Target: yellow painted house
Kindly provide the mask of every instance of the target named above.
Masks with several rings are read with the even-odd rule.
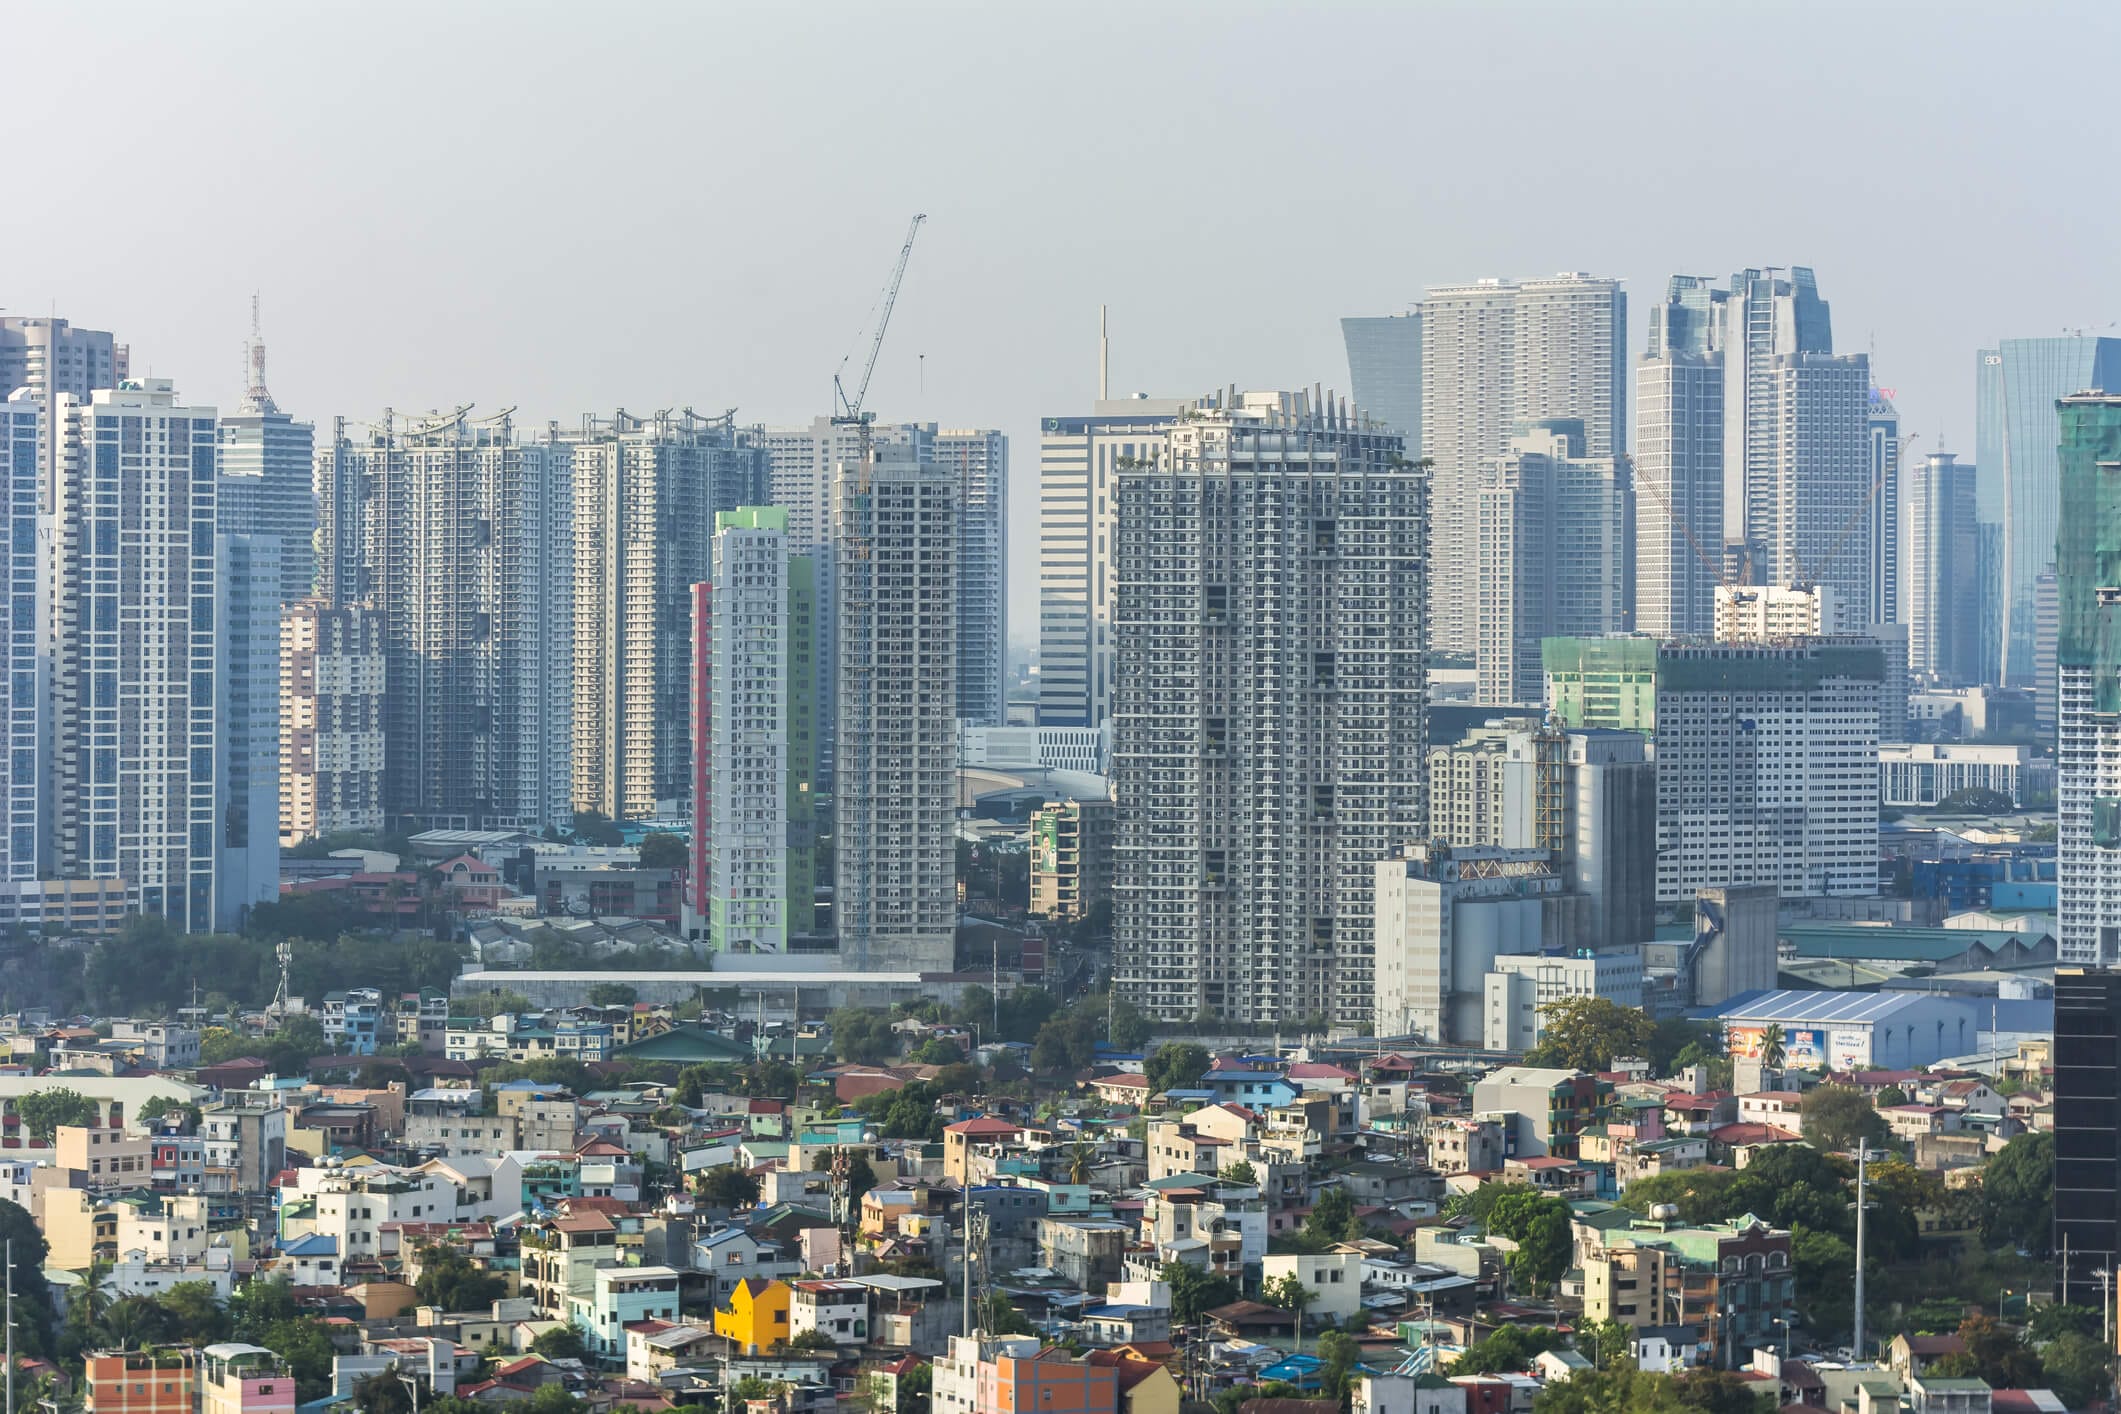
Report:
[[[739,1354],[751,1356],[768,1354],[788,1339],[790,1334],[791,1288],[783,1281],[746,1278],[731,1292],[729,1308],[715,1310],[713,1326],[715,1333],[736,1342]]]

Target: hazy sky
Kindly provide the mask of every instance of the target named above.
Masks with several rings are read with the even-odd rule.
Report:
[[[987,4],[427,4],[12,4],[0,17],[0,87],[10,119],[0,210],[0,307],[117,330],[148,369],[198,401],[234,402],[251,291],[263,292],[273,389],[281,406],[316,421],[471,401],[538,419],[686,404],[778,423],[828,410],[832,374],[865,322],[914,210],[928,212],[869,402],[880,416],[1002,427],[1012,436],[1012,637],[1035,634],[1037,417],[1085,410],[1094,394],[1097,304],[1112,306],[1114,391],[1347,384],[1338,316],[1401,309],[1427,284],[1578,269],[1626,280],[1637,354],[1645,310],[1674,271],[1721,276],[1746,265],[1816,266],[1841,352],[1871,349],[1911,428],[1971,456],[1973,352],[1983,341],[2121,320],[2121,221],[2112,78],[2121,3],[1797,3]]]

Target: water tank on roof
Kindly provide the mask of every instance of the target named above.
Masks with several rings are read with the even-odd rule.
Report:
[[[1651,1206],[1649,1215],[1653,1220],[1664,1221],[1677,1221],[1681,1213],[1678,1205],[1666,1203]]]

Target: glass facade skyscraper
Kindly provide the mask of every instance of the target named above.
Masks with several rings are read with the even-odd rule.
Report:
[[[1991,592],[2001,603],[2000,639],[1990,644],[1991,669],[2006,686],[2025,687],[2034,685],[2037,579],[2055,560],[2060,507],[2057,400],[2087,389],[2121,392],[2121,339],[2079,336],[2003,340],[1977,357],[1976,464],[1979,469],[1979,504],[1982,521],[2001,526],[1999,580]]]
[[[1410,460],[1421,457],[1422,361],[1422,317],[1417,310],[1397,315],[1372,317],[1346,317],[1341,320],[1350,373],[1352,396],[1358,408],[1403,435],[1406,455]]]

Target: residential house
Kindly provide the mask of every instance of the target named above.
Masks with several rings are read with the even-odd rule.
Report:
[[[1360,1247],[1342,1242],[1318,1254],[1272,1253],[1265,1256],[1261,1266],[1263,1286],[1292,1276],[1317,1295],[1306,1311],[1307,1317],[1330,1317],[1337,1322],[1345,1322],[1361,1310],[1365,1254]]]
[[[657,1266],[601,1267],[594,1269],[590,1290],[569,1295],[568,1318],[583,1334],[585,1346],[600,1362],[610,1365],[622,1364],[626,1354],[626,1324],[651,1319],[673,1321],[679,1316],[681,1274],[672,1268]]]
[[[791,1283],[790,1326],[792,1338],[814,1331],[830,1336],[837,1345],[866,1345],[870,1335],[870,1288],[862,1282],[845,1280],[800,1280]]]
[[[791,1336],[791,1287],[785,1281],[754,1278],[740,1279],[730,1290],[725,1307],[718,1308],[714,1315],[714,1331],[732,1342],[739,1353],[753,1355],[767,1354],[784,1345]]]

